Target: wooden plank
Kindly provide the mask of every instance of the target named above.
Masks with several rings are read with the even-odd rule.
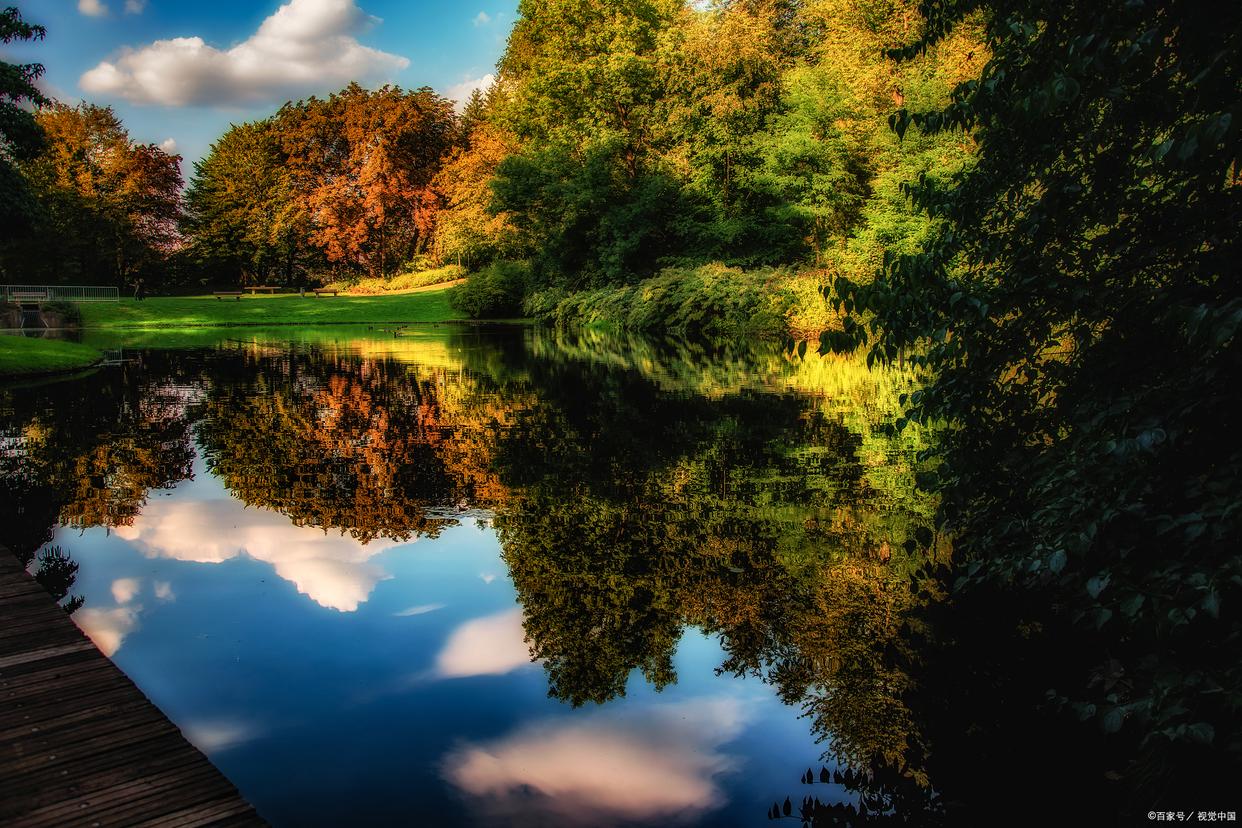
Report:
[[[14,776],[11,793],[24,808],[27,804],[22,798],[35,795],[45,787],[72,786],[97,788],[96,779],[105,778],[119,769],[137,768],[139,773],[144,768],[151,769],[159,766],[150,763],[169,763],[186,754],[182,747],[184,740],[179,734],[166,734],[141,744],[141,756],[135,758],[131,752],[116,752],[74,757],[71,761],[59,766],[53,774],[41,775],[36,773]]]
[[[95,792],[117,788],[129,782],[153,775],[177,772],[181,769],[200,762],[199,757],[191,757],[180,751],[175,751],[167,755],[160,755],[109,766],[94,766],[90,774],[66,774],[36,787],[26,786],[5,792],[11,796],[17,793],[23,801],[24,812],[28,813]],[[0,817],[4,817],[3,804],[0,804]]]
[[[179,790],[214,779],[217,791],[227,795],[229,788],[212,766],[204,762],[174,769],[166,773],[152,773],[141,779],[133,780],[104,789],[69,798],[53,805],[25,812],[22,816],[23,823],[31,828],[43,828],[62,825],[79,814],[90,811],[92,820],[108,819],[110,814],[142,812],[151,808],[153,798],[163,802],[177,801]],[[156,807],[157,812],[166,814],[167,808]]]
[[[47,644],[62,644],[81,641],[81,637],[73,635],[71,631],[59,630],[54,633],[43,633],[36,630],[30,630],[24,635],[0,641],[0,655],[7,656],[37,648]],[[44,619],[45,623],[53,623],[54,619]]]
[[[0,672],[0,689],[15,688],[34,682],[39,682],[102,666],[92,651],[85,650],[66,654],[41,662],[34,662],[15,666]]]
[[[169,785],[152,789],[126,801],[117,803],[92,815],[92,819],[107,825],[129,826],[155,818],[162,824],[209,805],[230,800],[231,788],[221,787],[219,782],[204,782],[201,777],[191,775],[182,780],[176,780]],[[238,798],[234,802],[240,805],[246,804]],[[214,778],[224,781],[217,771]]]
[[[44,592],[41,586],[35,581],[23,582],[14,580],[0,583],[0,599],[5,599],[19,595],[38,594]]]
[[[144,825],[177,828],[266,824],[232,785],[80,630],[7,551],[0,548],[0,792],[0,824],[29,828],[71,825],[125,826]]]
[[[33,735],[45,731],[57,732],[66,730],[73,726],[88,723],[94,720],[123,717],[141,709],[142,701],[133,699],[131,693],[123,696],[115,697],[115,701],[103,703],[96,701],[84,708],[67,712],[51,706],[40,709],[41,716],[37,718],[30,715],[23,716],[20,724],[13,726],[6,720],[4,729],[0,730],[0,744],[12,743],[28,735]]]
[[[252,808],[244,803],[240,804],[216,797],[205,799],[199,797],[200,801],[187,804],[170,813],[164,813],[156,818],[144,818],[143,814],[127,814],[119,818],[124,820],[111,823],[119,828],[134,828],[134,826],[157,826],[161,828],[168,826],[192,826],[211,825],[230,815],[247,815],[248,821],[244,825],[254,825],[257,817]]]
[[[28,825],[61,824],[78,813],[89,810],[94,817],[110,810],[141,799],[153,792],[159,792],[171,787],[193,781],[196,777],[215,773],[214,768],[204,761],[195,758],[175,764],[169,764],[160,769],[147,769],[139,775],[125,773],[131,765],[115,768],[105,777],[112,783],[84,790],[79,785],[66,785],[60,797],[40,807],[28,809],[22,814]]]
[[[129,686],[127,680],[110,670],[103,669],[96,671],[84,671],[52,679],[57,692],[56,698],[64,702],[107,689]],[[15,709],[40,703],[41,699],[47,698],[48,688],[44,685],[35,684],[0,689],[0,695],[6,706]]]
[[[55,644],[31,651],[23,652],[0,657],[0,670],[10,666],[43,660],[65,654],[88,651],[95,649],[94,644],[87,639],[69,643]]]
[[[221,802],[189,809],[182,814],[165,816],[162,821],[141,823],[137,828],[206,828],[210,826],[239,825],[253,825],[252,820],[255,816],[253,808],[245,803],[240,804],[233,802]]]

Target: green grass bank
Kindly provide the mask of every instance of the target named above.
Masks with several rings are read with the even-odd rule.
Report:
[[[296,294],[265,295],[217,298],[211,295],[187,297],[154,297],[140,301],[124,300],[114,303],[82,304],[81,308],[84,328],[181,328],[207,326],[251,326],[404,323],[426,323],[461,320],[465,315],[449,306],[447,289],[441,288],[389,296],[300,296]]]
[[[78,370],[92,366],[102,360],[102,354],[93,347],[64,341],[37,339],[20,336],[0,335],[0,379],[17,378]]]

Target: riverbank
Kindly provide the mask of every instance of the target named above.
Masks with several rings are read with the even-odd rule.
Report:
[[[81,306],[84,328],[141,328],[145,329],[206,327],[348,324],[391,324],[444,322],[462,320],[464,316],[449,305],[447,286],[434,286],[439,288],[388,296],[300,296],[296,294],[266,295],[218,298],[212,295],[187,297],[154,297],[140,301],[124,300],[114,303],[85,304]]]
[[[0,335],[0,379],[22,378],[84,369],[93,366],[102,360],[102,354],[93,347],[65,341],[38,339],[19,336]]]

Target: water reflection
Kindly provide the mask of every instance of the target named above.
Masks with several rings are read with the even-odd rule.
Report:
[[[805,707],[814,738],[850,764],[884,761],[921,780],[923,744],[908,705],[916,654],[908,636],[917,612],[939,598],[909,589],[911,574],[948,553],[929,535],[931,504],[914,492],[914,458],[926,435],[887,429],[911,380],[838,358],[657,348],[645,343],[527,333],[449,329],[408,342],[309,331],[201,341],[184,350],[139,350],[133,363],[80,380],[0,394],[0,477],[6,514],[0,542],[31,554],[59,534],[101,527],[120,563],[75,617],[107,653],[138,660],[128,642],[170,633],[147,617],[184,618],[185,634],[239,638],[210,652],[242,662],[249,636],[217,625],[243,611],[273,640],[297,637],[309,660],[292,664],[268,642],[246,668],[282,686],[349,687],[366,726],[361,745],[387,756],[379,708],[417,698],[442,710],[444,734],[414,734],[408,750],[437,765],[451,789],[423,788],[419,801],[454,812],[442,822],[738,822],[726,791],[740,786],[742,756],[820,753],[805,737],[763,748],[749,728],[774,725],[731,694],[654,703],[651,691],[702,691],[714,675],[759,677],[783,703]],[[291,751],[307,739],[257,715],[266,703],[249,696],[240,710],[186,709],[185,725],[203,747],[239,759],[234,778],[251,799],[306,824],[328,820],[330,809],[310,813],[301,799],[340,790],[309,771],[301,782],[269,777],[257,757]],[[400,561],[435,557],[458,531],[499,543],[497,558],[464,558],[454,573],[473,582],[470,602],[438,572],[425,573],[434,589],[418,593]],[[467,711],[464,700],[488,687],[535,688],[555,701],[498,699]],[[716,643],[712,662],[687,675],[679,660],[703,633]],[[200,582],[231,583],[245,572],[248,586],[219,587],[229,599],[205,606]],[[478,598],[506,569],[512,583],[493,598]],[[269,574],[304,602],[296,605],[257,572]],[[382,798],[379,777],[349,782]],[[88,531],[100,559],[115,554]],[[378,821],[386,805],[372,801],[366,815]],[[608,705],[574,712],[558,703]]]
[[[110,657],[119,650],[126,636],[138,629],[140,625],[141,604],[104,609],[90,606],[79,610],[74,617],[75,622],[91,639],[101,652]]]
[[[648,822],[671,824],[692,819],[725,803],[729,799],[717,777],[738,767],[738,759],[723,748],[740,733],[746,720],[746,710],[737,700],[708,698],[615,711],[608,707],[570,720],[535,721],[524,725],[515,732],[480,745],[469,744],[456,749],[443,762],[444,775],[452,784],[472,797],[472,806],[495,825],[543,825],[551,823],[588,826]]]
[[[179,488],[173,496],[156,499],[138,516],[114,532],[148,557],[163,557],[202,563],[218,563],[244,555],[271,565],[275,575],[289,582],[320,606],[344,612],[355,611],[387,573],[370,561],[398,544],[396,540],[381,538],[365,542],[353,536],[291,522],[288,517],[272,509],[251,507],[229,495],[217,479],[205,473],[206,464],[198,462],[194,479]]]
[[[533,660],[526,638],[522,609],[513,609],[497,614],[469,621],[454,630],[436,660],[435,674],[441,678],[452,678],[485,675],[501,675],[529,665]]]

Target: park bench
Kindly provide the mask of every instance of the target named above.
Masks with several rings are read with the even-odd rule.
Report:
[[[215,297],[219,300],[227,296],[234,296],[239,302],[243,292],[241,291],[214,291]]]
[[[246,288],[253,296],[259,292],[263,292],[273,294],[281,289],[276,286],[250,286]]]
[[[47,291],[26,291],[22,292],[10,292],[9,297],[11,301],[17,304],[32,303],[40,303],[48,300],[48,295]]]
[[[322,295],[329,294],[335,297],[338,295],[338,290],[334,289],[315,289],[312,291],[316,298],[318,298]]]

